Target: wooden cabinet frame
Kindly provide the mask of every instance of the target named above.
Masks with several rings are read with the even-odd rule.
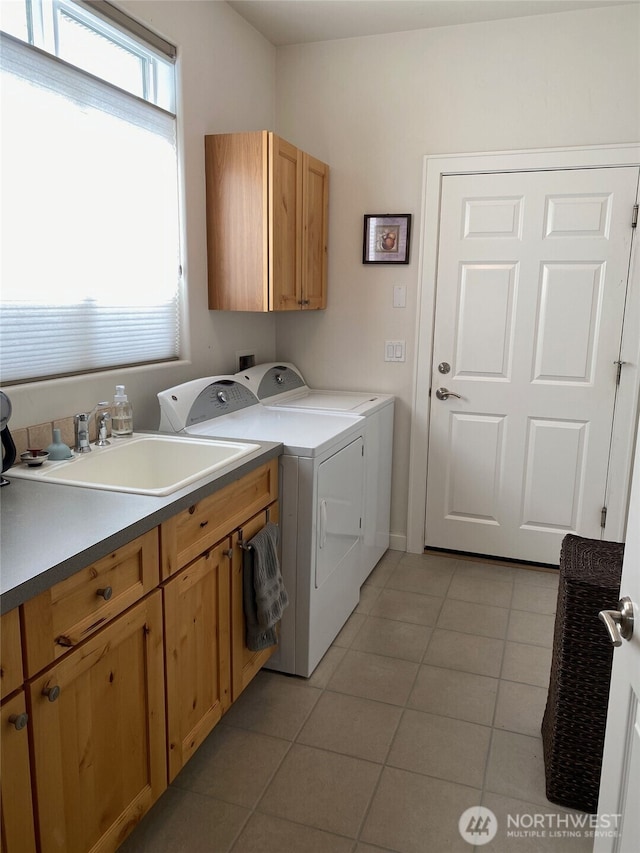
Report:
[[[210,135],[205,137],[209,303],[210,309],[254,311],[315,310],[326,307],[327,281],[328,198],[329,167],[271,132],[260,132]]]

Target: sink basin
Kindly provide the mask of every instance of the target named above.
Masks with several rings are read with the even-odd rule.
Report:
[[[162,496],[172,493],[259,449],[259,444],[175,436],[135,434],[131,438],[113,439],[109,446],[102,448],[92,447],[92,452],[75,456],[70,461],[46,462],[39,468],[12,468],[7,474],[14,477],[113,491]]]

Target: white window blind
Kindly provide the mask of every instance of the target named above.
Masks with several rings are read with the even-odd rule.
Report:
[[[174,115],[15,39],[1,35],[0,54],[2,114],[2,247],[0,331],[0,377],[2,384],[178,358],[180,342],[180,266],[176,132]]]

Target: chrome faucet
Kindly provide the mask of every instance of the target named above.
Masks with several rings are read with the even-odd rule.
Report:
[[[74,416],[75,438],[75,451],[78,453],[85,453],[91,451],[89,435],[90,418],[99,410],[110,406],[109,401],[100,401],[89,413],[79,413]],[[105,442],[106,440],[106,424],[105,426]]]

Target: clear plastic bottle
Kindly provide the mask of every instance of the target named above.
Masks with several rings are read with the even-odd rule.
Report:
[[[133,431],[133,410],[126,394],[124,385],[117,385],[114,397],[112,415],[112,435],[115,437],[120,437],[132,435]]]

